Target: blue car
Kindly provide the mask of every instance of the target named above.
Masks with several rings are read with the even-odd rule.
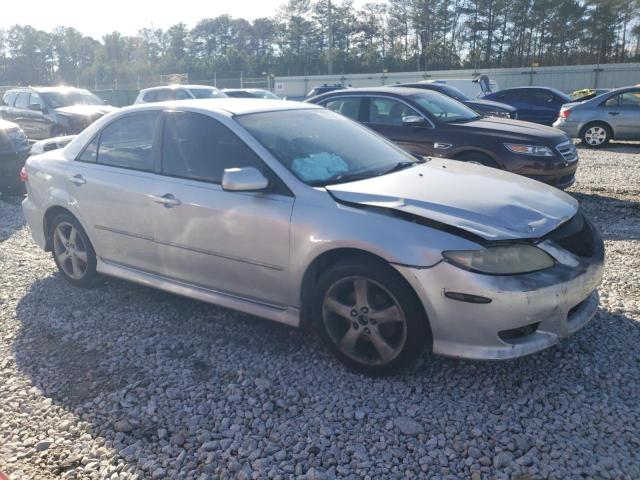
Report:
[[[482,99],[496,101],[510,105],[518,109],[518,119],[531,122],[547,125],[552,125],[558,117],[562,105],[572,102],[571,98],[566,94],[555,89],[544,87],[518,87],[499,91],[487,95]]]

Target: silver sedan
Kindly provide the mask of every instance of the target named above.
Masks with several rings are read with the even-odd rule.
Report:
[[[566,104],[561,109],[558,118],[553,126],[562,130],[572,138],[580,138],[587,147],[596,148],[604,146],[611,140],[640,140],[640,86],[616,89],[600,95],[590,100],[583,102]]]
[[[64,148],[29,158],[24,174],[29,192],[22,205],[36,243],[51,253],[63,277],[75,286],[94,286],[100,275],[114,276],[296,326],[313,326],[337,358],[358,371],[373,375],[393,373],[417,358],[425,347],[438,354],[475,359],[509,359],[545,349],[587,324],[597,310],[604,255],[602,241],[573,198],[542,183],[479,165],[440,159],[417,159],[361,125],[316,105],[241,99],[219,99],[134,106],[109,115],[92,125]]]

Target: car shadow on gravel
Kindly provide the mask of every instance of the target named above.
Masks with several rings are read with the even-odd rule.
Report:
[[[114,279],[94,290],[73,289],[57,274],[34,282],[15,309],[21,325],[12,347],[16,365],[46,397],[88,423],[91,436],[101,436],[128,464],[140,467],[159,454],[169,458],[167,475],[189,462],[199,468],[239,457],[242,446],[260,437],[264,457],[285,449],[289,453],[278,461],[289,461],[294,442],[304,441],[321,449],[309,456],[306,465],[328,469],[332,463],[322,451],[340,435],[347,449],[353,441],[369,450],[383,435],[395,435],[408,456],[415,447],[414,435],[396,431],[393,421],[409,416],[419,424],[417,438],[422,444],[453,431],[468,432],[475,426],[486,436],[522,436],[522,453],[536,443],[539,430],[549,424],[581,436],[581,443],[618,442],[618,432],[625,431],[625,422],[634,422],[640,372],[636,349],[640,341],[640,325],[633,318],[600,310],[592,324],[555,347],[528,357],[506,362],[472,362],[425,355],[411,369],[394,377],[374,379],[352,373],[332,359],[314,336],[275,323]],[[57,474],[77,464],[61,458]],[[619,446],[631,459],[637,446]],[[354,432],[362,432],[361,440],[348,440]],[[570,404],[571,418],[565,413]]]
[[[607,196],[594,193],[568,192],[579,201],[584,211],[587,215],[595,224],[605,240],[640,240],[640,202],[621,198]]]
[[[0,242],[2,242],[8,238],[25,225],[25,221],[21,212],[17,215],[15,215],[16,210],[20,210],[20,202],[22,201],[22,197],[13,196],[9,197],[4,197],[0,195]]]

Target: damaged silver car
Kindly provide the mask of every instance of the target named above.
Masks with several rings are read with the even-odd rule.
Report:
[[[508,359],[536,352],[555,344],[587,324],[596,312],[604,258],[603,241],[572,197],[542,183],[484,166],[443,159],[417,159],[365,127],[316,105],[244,99],[221,99],[133,106],[103,117],[63,148],[31,157],[26,164],[27,196],[22,205],[36,243],[51,253],[63,277],[76,286],[94,286],[99,275],[114,276],[295,326],[307,325],[316,329],[335,356],[353,369],[372,375],[393,373],[416,359],[426,347],[432,353],[474,359]]]

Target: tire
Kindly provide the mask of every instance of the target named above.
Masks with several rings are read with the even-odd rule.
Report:
[[[471,152],[464,154],[462,154],[454,158],[456,160],[462,161],[470,163],[478,164],[493,168],[500,168],[496,162],[487,155],[479,152]]]
[[[610,127],[604,123],[599,122],[595,122],[585,126],[580,134],[581,141],[587,148],[600,148],[606,146],[612,138],[612,132]]]
[[[77,287],[90,288],[98,283],[99,277],[96,271],[96,254],[86,233],[78,221],[71,214],[61,213],[54,218],[50,225],[50,243],[54,260],[61,274],[68,282]]]
[[[431,332],[422,305],[413,291],[400,274],[384,263],[373,261],[352,261],[331,267],[320,276],[315,290],[312,307],[312,315],[320,336],[331,352],[337,359],[355,371],[373,376],[391,375],[412,364],[424,350],[425,345],[431,346]]]

